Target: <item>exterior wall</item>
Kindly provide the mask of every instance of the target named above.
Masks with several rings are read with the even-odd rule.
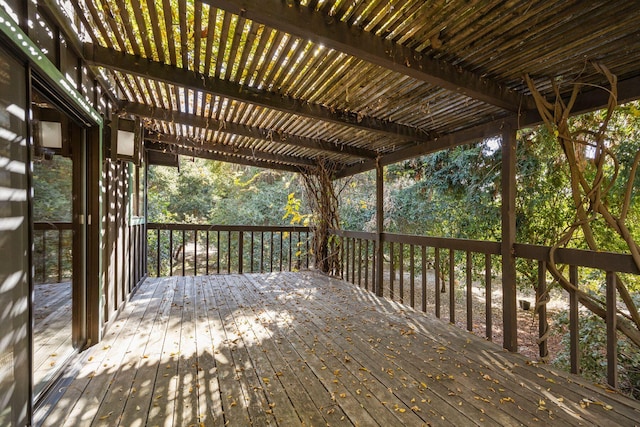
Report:
[[[0,390],[0,425],[30,425],[34,406],[31,396],[31,320],[32,264],[30,252],[31,231],[33,222],[30,212],[29,156],[31,141],[28,135],[31,77],[35,76],[67,113],[83,125],[83,130],[72,135],[72,144],[86,144],[86,163],[82,166],[83,183],[73,188],[86,192],[86,205],[77,207],[73,227],[80,227],[83,242],[76,246],[74,255],[83,258],[81,279],[87,305],[74,312],[74,325],[83,324],[74,337],[75,342],[91,345],[97,343],[144,276],[144,211],[134,212],[131,200],[133,177],[144,175],[144,166],[120,160],[110,154],[109,139],[102,137],[113,110],[112,98],[84,65],[72,41],[39,4],[8,1],[8,6],[0,10],[0,254]],[[27,24],[28,18],[37,23],[30,28]]]

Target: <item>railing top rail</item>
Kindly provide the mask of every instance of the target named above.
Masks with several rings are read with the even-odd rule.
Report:
[[[311,227],[297,226],[282,226],[278,225],[270,226],[233,225],[201,224],[179,224],[157,223],[147,223],[147,229],[152,230],[170,230],[179,231],[183,230],[188,231],[196,230],[199,231],[210,231],[261,232],[309,232]]]
[[[500,242],[482,241],[474,240],[411,235],[392,233],[382,233],[381,237],[383,242],[388,242],[408,244],[412,244],[418,246],[423,246],[466,251],[496,255],[500,254]],[[331,233],[342,237],[355,238],[378,241],[378,235],[374,233],[344,230],[331,230]]]
[[[640,271],[634,262],[632,255],[607,252],[602,252],[580,249],[558,248],[554,255],[555,262],[561,264],[578,266],[622,273],[640,274]],[[531,259],[542,261],[549,261],[550,247],[546,246],[516,243],[514,247],[516,258]]]
[[[331,229],[330,233],[343,237],[363,239],[366,240],[379,240],[376,233],[357,231],[347,230],[335,230]]]
[[[385,242],[402,243],[407,244],[465,251],[497,255],[500,254],[500,250],[501,246],[500,242],[484,241],[466,239],[423,236],[398,234],[386,233],[382,233],[382,240]]]

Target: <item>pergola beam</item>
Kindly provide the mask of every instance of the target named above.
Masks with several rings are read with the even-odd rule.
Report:
[[[175,85],[201,92],[224,97],[234,100],[305,117],[374,132],[390,135],[412,141],[424,141],[432,139],[436,134],[424,130],[358,114],[350,111],[332,109],[319,104],[305,102],[291,97],[246,86],[144,58],[94,44],[87,43],[83,45],[84,57],[89,64]]]
[[[309,159],[300,157],[270,153],[245,147],[238,147],[233,145],[221,144],[214,142],[203,142],[190,138],[158,133],[147,132],[144,137],[145,141],[155,144],[163,144],[161,148],[165,149],[169,146],[176,146],[185,148],[202,150],[224,154],[237,156],[262,161],[268,161],[288,164],[299,167],[312,167],[316,166],[316,162]]]
[[[340,154],[363,159],[376,157],[377,153],[371,150],[349,146],[345,144],[334,143],[329,141],[283,133],[267,129],[229,122],[224,122],[216,119],[150,106],[145,104],[123,101],[119,105],[120,112],[170,123],[181,124],[231,134],[263,140],[335,154]]]
[[[430,58],[425,54],[392,42],[320,12],[301,6],[296,2],[286,2],[279,0],[201,0],[205,3],[298,37],[314,42],[385,68],[425,82],[513,112],[534,107],[533,99],[529,96],[523,96],[491,80],[443,61]]]
[[[379,162],[384,166],[465,144],[499,135],[501,134],[503,129],[508,126],[515,129],[520,129],[541,124],[542,120],[537,110],[530,110],[522,113],[519,118],[514,115],[449,134],[397,150],[381,157]],[[588,89],[580,94],[575,103],[571,115],[577,115],[605,108],[608,102],[609,92],[602,88]],[[618,105],[640,99],[640,76],[618,81]],[[377,160],[367,160],[347,167],[336,173],[336,179],[375,169]]]
[[[378,162],[382,166],[386,166],[406,160],[436,152],[442,150],[455,147],[467,143],[498,135],[502,127],[507,124],[512,124],[517,121],[513,118],[508,118],[480,125],[435,139],[428,142],[415,145],[402,149],[393,152],[384,156],[381,156],[379,160],[369,160],[349,166],[337,172],[335,178],[342,178],[370,170],[375,169]]]
[[[283,164],[226,154],[217,153],[204,149],[189,147],[161,143],[157,143],[146,141],[145,146],[146,150],[151,150],[191,157],[196,157],[205,159],[256,167],[298,173],[309,173],[310,169],[303,167],[299,167],[287,164]]]

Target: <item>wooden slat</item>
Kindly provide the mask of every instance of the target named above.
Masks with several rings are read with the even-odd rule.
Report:
[[[527,104],[529,100],[524,99],[493,81],[456,68],[447,63],[430,59],[401,45],[393,44],[366,31],[356,32],[345,23],[332,19],[328,23],[327,17],[319,13],[310,11],[305,8],[294,8],[277,1],[236,2],[228,0],[204,0],[207,3],[291,34],[320,43],[331,48],[426,82],[449,89],[512,111],[517,111],[522,104]]]
[[[189,137],[176,137],[171,135],[155,133],[157,134],[145,134],[146,141],[145,146],[146,149],[164,152],[170,152],[174,148],[202,150],[224,154],[231,154],[248,159],[274,161],[302,167],[312,167],[317,165],[317,163],[305,157],[292,156],[277,154],[231,145],[224,144],[219,141],[208,141],[206,144]]]
[[[119,107],[120,111],[166,122],[178,123],[224,133],[228,133],[272,142],[334,153],[362,158],[375,158],[377,153],[370,150],[340,144],[317,138],[311,138],[279,132],[273,132],[268,129],[224,122],[214,119],[176,111],[172,111],[161,107],[151,107],[145,104],[129,102],[122,102]]]
[[[173,10],[171,6],[170,0],[162,0],[162,8],[164,23],[165,34],[167,38],[166,40],[169,53],[169,60],[171,65],[177,66],[177,60],[176,51],[174,30],[173,25]],[[160,26],[160,21],[155,24]]]
[[[216,22],[216,17],[218,12],[217,8],[209,7],[207,30],[206,37],[206,41],[207,39],[205,50],[204,68],[203,75],[211,75],[212,58],[213,54],[215,36]]]
[[[187,37],[195,31],[195,28],[187,28],[187,10],[185,1],[179,1],[178,4],[179,28],[180,42],[180,48],[181,64],[182,68],[191,68],[189,58],[189,45],[187,39]]]
[[[258,167],[299,173],[305,170],[303,166],[296,166],[288,164],[267,161],[228,154],[222,154],[203,149],[190,148],[186,148],[178,146],[171,146],[168,151],[175,154],[192,157],[197,157],[207,159],[239,164]]]
[[[135,55],[141,55],[141,51],[138,42],[139,38],[144,34],[139,31],[134,33],[133,23],[123,0],[116,0],[116,4],[118,5],[119,13],[119,18],[122,23],[122,27],[125,33],[127,42],[131,45],[131,49]]]
[[[222,24],[220,28],[220,33],[216,34],[217,48],[217,53],[215,63],[214,76],[219,77],[221,76],[221,69],[224,61],[226,50],[226,45],[228,37],[229,30],[231,23],[232,15],[225,12],[222,18]]]
[[[173,66],[149,60],[143,60],[136,56],[95,45],[84,44],[84,55],[86,60],[93,65],[102,66],[128,73],[169,83],[226,97],[231,99],[306,117],[352,127],[373,132],[377,132],[416,141],[430,140],[433,135],[409,126],[377,119],[369,116],[365,117],[349,111],[338,111],[318,104],[304,103],[296,99],[280,96],[260,89],[243,87],[231,82],[181,69]]]

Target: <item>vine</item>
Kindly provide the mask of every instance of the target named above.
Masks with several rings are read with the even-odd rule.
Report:
[[[330,234],[330,230],[339,230],[338,198],[332,180],[335,170],[335,164],[325,160],[320,160],[314,173],[302,174],[305,188],[310,207],[314,217],[312,221],[313,235],[312,248],[315,256],[316,268],[326,273],[337,274],[340,270],[341,263],[339,242]]]
[[[555,136],[563,151],[569,167],[572,200],[576,210],[574,220],[557,242],[551,247],[549,270],[557,281],[565,290],[575,292],[582,305],[601,318],[606,319],[606,302],[601,299],[582,290],[570,281],[556,264],[555,255],[557,249],[564,246],[575,237],[576,232],[581,231],[586,243],[590,250],[596,251],[600,250],[593,227],[594,220],[603,220],[604,224],[624,241],[630,252],[636,265],[640,270],[640,249],[630,232],[626,222],[632,197],[634,179],[640,160],[640,151],[635,154],[627,181],[624,186],[625,190],[617,212],[615,212],[609,194],[620,175],[620,163],[615,154],[609,147],[608,126],[617,104],[617,77],[601,64],[593,64],[597,72],[606,77],[610,87],[607,107],[603,118],[595,129],[580,128],[576,129],[569,126],[569,117],[577,99],[579,93],[585,84],[575,83],[572,89],[571,95],[566,102],[562,99],[558,83],[551,81],[555,102],[550,102],[539,92],[529,75],[525,75],[525,80],[532,94],[539,112],[546,126]],[[622,278],[616,275],[616,288],[628,312],[617,310],[617,328],[635,344],[640,347],[640,315],[627,287]],[[548,297],[548,292],[537,301],[538,306],[546,304]],[[585,154],[587,148],[591,151],[593,159],[587,162]],[[586,165],[592,165],[590,169]]]

